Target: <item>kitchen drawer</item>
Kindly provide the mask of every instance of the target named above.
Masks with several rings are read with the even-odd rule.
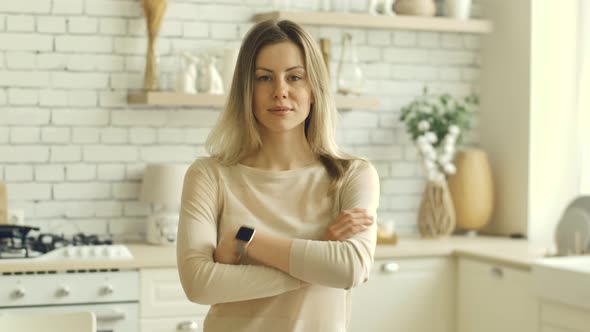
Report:
[[[209,306],[192,303],[187,299],[181,285],[177,270],[169,268],[161,269],[142,269],[140,272],[141,292],[140,296],[140,311],[141,317],[147,318],[164,317],[189,316],[205,315],[209,311]]]
[[[589,331],[590,323],[590,311],[580,309],[580,308],[553,302],[543,301],[541,304],[541,318],[543,329],[544,331],[548,327],[563,329],[563,330],[575,332],[585,332]]]
[[[142,332],[192,332],[203,331],[203,326],[204,316],[187,316],[185,317],[157,318],[141,319],[140,325]]]
[[[90,272],[77,274],[61,273],[38,275],[6,275],[0,276],[0,306],[11,307],[42,305],[49,303],[63,305],[81,303],[96,303],[130,301],[137,301],[139,290],[137,286],[138,276],[137,271],[120,271],[118,272]],[[38,282],[42,277],[43,283]],[[87,285],[95,285],[90,287]]]

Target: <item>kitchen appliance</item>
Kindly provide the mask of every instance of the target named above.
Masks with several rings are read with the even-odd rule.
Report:
[[[555,239],[559,256],[570,255],[578,255],[590,253],[590,196],[580,196],[570,203],[564,212],[556,228]]]
[[[0,313],[72,312],[87,311],[93,312],[97,319],[97,332],[137,332],[139,328],[139,272],[134,270],[110,269],[76,269],[74,262],[100,259],[125,260],[133,257],[128,248],[123,245],[113,245],[111,240],[92,235],[80,233],[68,236],[46,233],[34,234],[40,229],[26,226],[1,225],[0,230]],[[53,270],[23,271],[3,270],[1,265],[5,264],[42,262],[70,263],[73,268],[62,271]]]
[[[140,196],[142,202],[153,204],[155,213],[147,217],[146,232],[146,239],[148,243],[163,245],[173,245],[176,243],[177,229],[184,176],[188,168],[188,165],[180,164],[148,164],[144,173]]]

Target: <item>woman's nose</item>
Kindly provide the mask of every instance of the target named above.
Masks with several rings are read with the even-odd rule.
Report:
[[[285,83],[280,81],[277,81],[276,85],[275,83],[274,91],[273,96],[274,94],[274,99],[286,99],[287,97],[287,87]]]

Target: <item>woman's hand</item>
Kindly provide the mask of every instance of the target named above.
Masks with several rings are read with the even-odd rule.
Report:
[[[240,261],[240,258],[236,251],[237,245],[235,238],[236,231],[231,232],[226,232],[221,239],[214,252],[214,261],[218,263],[237,265]]]
[[[325,241],[343,241],[369,228],[374,222],[374,217],[368,213],[368,210],[359,208],[356,208],[342,211],[329,226],[328,226],[321,239]]]

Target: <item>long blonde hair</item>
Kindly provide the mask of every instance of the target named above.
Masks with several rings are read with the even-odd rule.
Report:
[[[240,49],[226,107],[209,135],[206,144],[206,148],[210,155],[223,165],[234,165],[261,148],[262,142],[259,132],[259,127],[252,108],[255,76],[255,64],[258,53],[263,47],[283,42],[291,42],[298,46],[304,56],[305,67],[315,101],[305,122],[305,135],[313,152],[317,154],[332,180],[332,190],[339,188],[343,179],[353,160],[360,159],[341,152],[335,141],[335,127],[337,112],[335,102],[330,90],[329,76],[320,51],[315,41],[300,25],[288,20],[278,21],[269,20],[256,24],[247,34]]]

